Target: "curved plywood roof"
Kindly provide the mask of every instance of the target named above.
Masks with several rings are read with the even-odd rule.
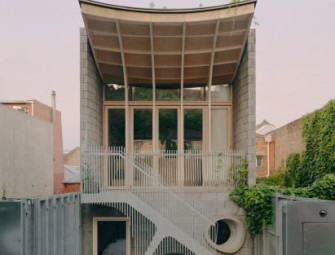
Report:
[[[256,0],[246,1],[236,4],[194,9],[146,9],[115,6],[86,0],[80,1],[83,17],[93,53],[101,76],[105,83],[114,83],[144,86],[154,83],[158,86],[177,86],[181,84],[185,87],[213,84],[223,84],[232,82],[236,74],[248,34]]]

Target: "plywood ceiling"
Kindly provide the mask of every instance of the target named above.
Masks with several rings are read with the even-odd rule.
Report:
[[[83,16],[91,47],[101,76],[105,83],[118,83],[134,85],[144,85],[154,83],[158,86],[171,86],[182,83],[186,87],[205,85],[209,83],[216,84],[222,84],[231,83],[235,76],[239,65],[248,34],[254,10],[255,1],[246,1],[242,4],[221,6],[213,8],[182,10],[160,10],[128,8],[103,4],[86,0],[80,1]]]

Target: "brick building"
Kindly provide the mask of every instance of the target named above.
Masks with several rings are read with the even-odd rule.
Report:
[[[286,165],[286,160],[289,155],[293,153],[302,153],[305,148],[305,144],[302,135],[303,121],[302,117],[279,128],[277,128],[269,122],[265,120],[260,124],[256,126],[256,141],[255,145],[256,149],[256,171],[257,177],[266,177],[270,175],[274,174],[277,169],[281,169],[285,171]]]
[[[275,137],[275,170],[282,166],[285,170],[286,159],[290,154],[295,153],[302,153],[305,148],[305,144],[302,135],[303,121],[303,117],[293,121],[281,127],[276,129],[273,133]]]
[[[255,141],[256,141],[255,145],[256,151],[256,173],[257,177],[266,177],[274,173],[275,169],[275,143],[276,145],[275,135],[273,131],[275,130],[275,126],[270,123],[265,119],[262,123],[256,126],[256,137]]]

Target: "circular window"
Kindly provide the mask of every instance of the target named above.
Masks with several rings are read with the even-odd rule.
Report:
[[[213,226],[211,227],[210,232],[210,237],[213,242],[218,245],[221,245],[228,241],[231,235],[231,231],[229,226],[224,220],[220,220],[216,222],[215,227]]]
[[[238,218],[231,216],[219,219],[215,222],[215,225],[209,226],[208,231],[207,239],[215,249],[221,252],[230,254],[238,251],[243,245],[245,238],[246,234],[246,230],[244,224]]]

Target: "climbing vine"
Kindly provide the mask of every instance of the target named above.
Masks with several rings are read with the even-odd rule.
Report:
[[[289,155],[286,160],[286,170],[284,178],[284,185],[287,187],[294,187],[296,186],[297,176],[301,168],[301,155],[297,153],[293,153]]]
[[[248,231],[251,237],[254,237],[262,232],[263,228],[272,223],[274,217],[273,212],[274,211],[273,207],[272,198],[275,193],[281,193],[287,195],[293,195],[310,198],[317,198],[329,200],[335,200],[335,174],[328,174],[317,180],[310,186],[302,188],[287,188],[269,184],[259,183],[251,187],[247,186],[245,182],[241,182],[238,184],[236,189],[231,192],[230,197],[236,204],[245,209]]]
[[[335,173],[335,100],[331,100],[322,108],[309,115],[305,116],[303,122],[303,136],[306,146],[306,148],[302,155],[301,167],[297,174],[296,186],[303,187],[312,184],[317,179],[329,173]]]

